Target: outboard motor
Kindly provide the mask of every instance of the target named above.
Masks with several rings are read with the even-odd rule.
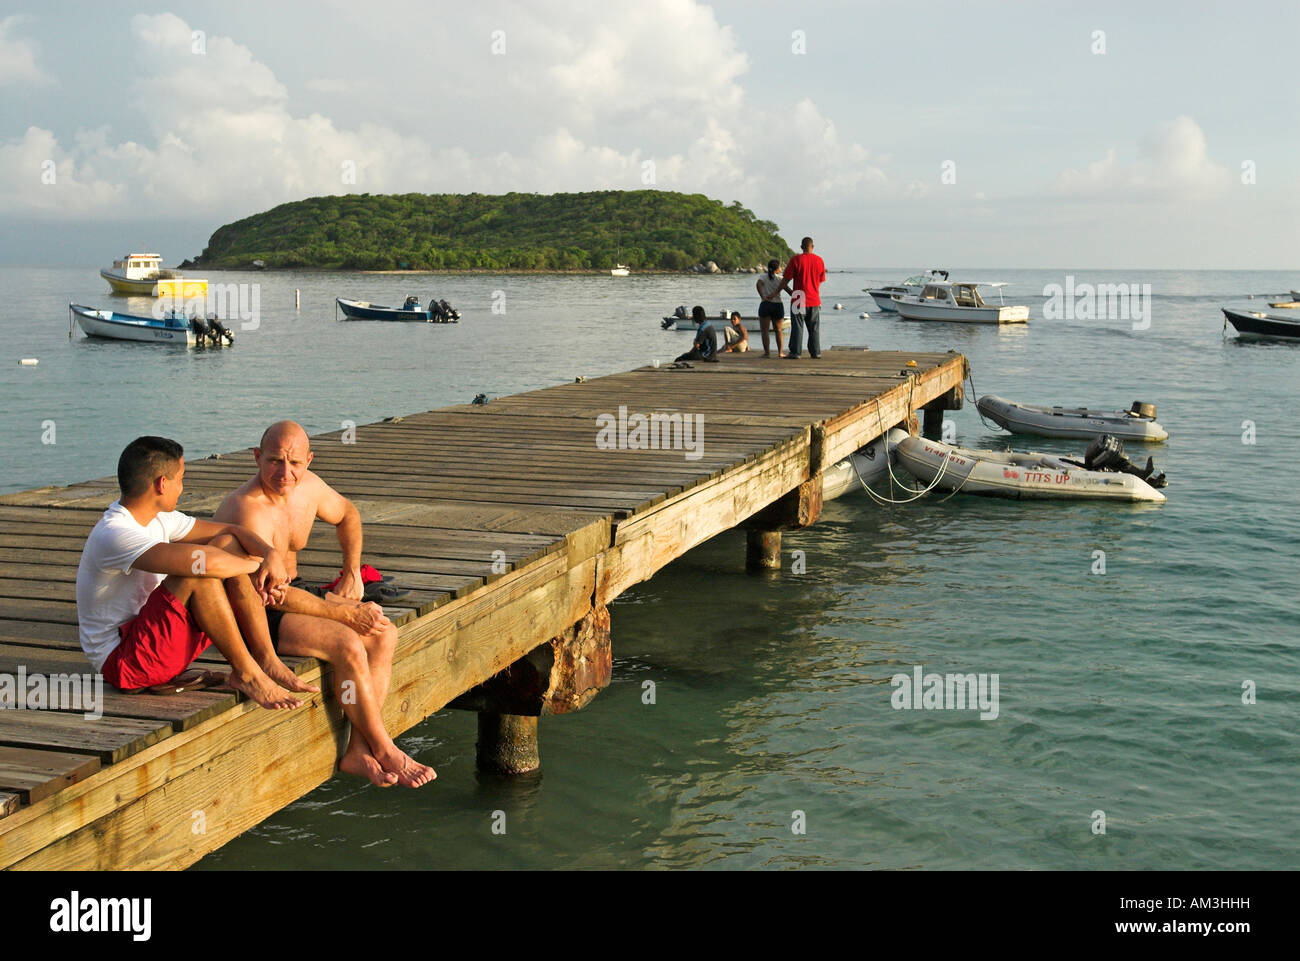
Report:
[[[472,405],[486,405],[488,401],[487,395],[483,393],[478,393],[471,402]]]
[[[1138,401],[1134,401],[1129,412],[1130,416],[1154,420],[1156,416],[1156,405]]]
[[[202,316],[196,314],[190,318],[189,325],[196,337],[196,341],[201,344],[205,343],[210,333],[210,329],[208,323]]]
[[[220,346],[223,339],[227,345],[233,344],[233,333],[229,328],[225,327],[219,319],[213,314],[208,319],[208,324],[211,330],[210,336],[211,342],[214,346]]]
[[[1124,452],[1122,443],[1115,437],[1109,434],[1103,434],[1094,439],[1085,452],[1085,468],[1089,470],[1104,470],[1117,471],[1121,469],[1115,465],[1128,462]]]
[[[438,302],[444,320],[460,320],[460,313],[454,309],[444,298]]]
[[[1164,472],[1157,472],[1154,466],[1153,458],[1149,457],[1144,468],[1138,469],[1125,455],[1122,443],[1111,434],[1102,434],[1091,443],[1085,452],[1084,468],[1090,470],[1105,471],[1130,474],[1140,478],[1155,488],[1166,487],[1168,482]]]

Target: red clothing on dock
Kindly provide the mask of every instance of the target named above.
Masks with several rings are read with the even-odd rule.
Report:
[[[823,259],[814,253],[800,253],[790,258],[783,273],[783,279],[793,279],[793,291],[804,291],[803,303],[805,307],[820,306],[819,285],[826,280],[826,272]]]

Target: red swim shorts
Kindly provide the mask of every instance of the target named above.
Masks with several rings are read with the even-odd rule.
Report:
[[[161,583],[152,593],[135,618],[119,628],[120,644],[110,653],[100,672],[109,683],[122,690],[133,690],[165,683],[182,673],[197,656],[211,644],[211,640],[195,623],[188,609]]]

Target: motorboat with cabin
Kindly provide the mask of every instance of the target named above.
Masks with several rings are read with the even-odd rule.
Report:
[[[862,289],[871,296],[879,310],[883,312],[897,312],[896,301],[898,297],[919,293],[927,283],[934,281],[946,281],[950,274],[946,271],[932,268],[928,274],[918,274],[907,278],[897,285]]]
[[[919,293],[900,296],[894,302],[901,318],[906,320],[990,324],[1027,323],[1030,309],[1022,305],[1012,306],[1006,305],[1002,293],[1005,282],[955,282],[938,281],[927,283]],[[979,292],[982,287],[998,291],[999,304],[988,304]]]
[[[114,261],[112,269],[100,269],[101,277],[107,281],[113,293],[126,296],[154,296],[169,297],[175,300],[205,298],[207,293],[207,281],[203,279],[187,278],[179,271],[161,267],[161,256],[155,253],[129,253]]]

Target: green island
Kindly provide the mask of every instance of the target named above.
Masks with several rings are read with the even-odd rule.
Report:
[[[711,260],[722,271],[746,270],[776,257],[783,261],[793,253],[772,222],[761,220],[737,202],[727,205],[706,196],[657,190],[633,190],[551,194],[351,194],[310,198],[284,204],[217,229],[199,258],[182,266],[235,269],[250,267],[373,270],[481,270],[572,271],[609,269],[619,262],[633,270],[696,271]]]

